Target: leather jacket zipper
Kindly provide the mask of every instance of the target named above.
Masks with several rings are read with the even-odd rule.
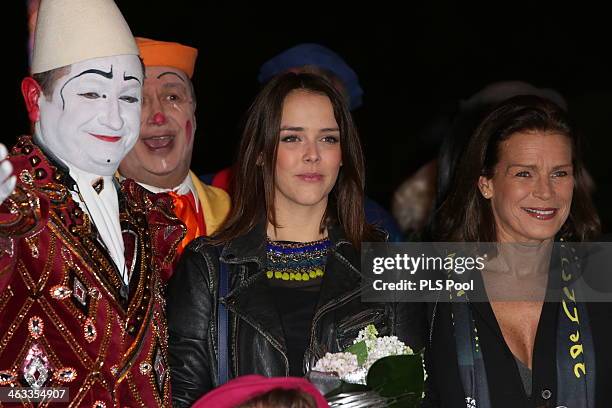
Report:
[[[334,303],[329,303],[325,306],[315,312],[312,322],[311,327],[309,346],[307,352],[309,355],[314,348],[315,331],[318,321],[322,316],[325,313],[335,307],[340,306],[352,299],[354,296],[359,294],[361,290],[360,287],[342,297],[337,299]],[[329,253],[328,257],[332,255],[332,254],[342,259],[343,263],[347,264],[355,269],[347,260],[334,249]],[[305,354],[303,362],[304,367],[308,370],[310,369],[310,357]]]
[[[272,345],[283,357],[285,361],[285,376],[289,376],[289,363],[288,358],[282,350],[281,345],[277,341],[262,330],[249,319],[244,315],[238,312],[228,304],[226,303],[228,310],[232,311],[235,315],[239,317],[243,320],[248,323],[260,333],[265,339],[269,341]],[[237,331],[237,324],[236,329]]]
[[[328,311],[336,307],[344,304],[351,300],[357,295],[358,295],[361,290],[360,287],[341,298],[337,299],[337,301],[332,303],[328,303],[328,305],[316,311],[312,321],[310,337],[310,342],[308,350],[314,350],[315,329],[319,319]],[[305,356],[304,361],[304,366],[309,369],[309,357]]]

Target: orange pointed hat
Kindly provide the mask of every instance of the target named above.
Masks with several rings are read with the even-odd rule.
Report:
[[[198,53],[197,49],[174,42],[159,41],[140,37],[136,37],[136,42],[140,52],[140,55],[144,62],[145,66],[169,66],[180,70],[186,73],[192,79],[196,60]]]

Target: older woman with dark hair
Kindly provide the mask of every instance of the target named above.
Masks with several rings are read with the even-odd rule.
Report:
[[[512,277],[502,277],[516,283],[518,289],[533,292],[533,287],[525,287],[520,275],[545,265],[541,296],[517,301],[493,299],[489,277],[481,275],[490,302],[437,303],[431,312],[430,341],[427,352],[428,377],[426,406],[495,408],[504,407],[609,407],[612,363],[610,321],[612,317],[608,304],[575,303],[575,313],[565,313],[560,301],[543,301],[552,280],[548,271],[555,262],[553,250],[539,252],[547,257],[543,263],[518,258],[513,248],[549,248],[558,240],[582,242],[595,238],[599,231],[599,220],[586,188],[578,139],[563,110],[550,101],[534,96],[517,96],[502,103],[485,118],[471,138],[457,170],[447,198],[436,215],[433,229],[438,240],[456,242],[497,242],[496,249],[486,266],[494,271],[504,261]]]
[[[188,246],[168,289],[168,313],[173,395],[174,406],[187,406],[204,393],[223,382],[225,376],[234,377],[249,374],[272,376],[302,376],[327,352],[343,351],[366,325],[374,324],[382,335],[394,334],[414,348],[422,347],[420,337],[424,316],[416,306],[369,303],[361,303],[360,242],[383,239],[365,220],[363,207],[364,193],[364,164],[360,142],[344,98],[328,81],[315,75],[287,73],[273,79],[262,89],[250,109],[235,169],[234,204],[224,226],[212,240],[198,239]],[[223,318],[225,308],[229,311],[227,319]],[[228,336],[218,336],[227,329]]]

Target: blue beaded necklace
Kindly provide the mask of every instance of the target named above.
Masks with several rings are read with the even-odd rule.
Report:
[[[267,237],[266,248],[267,257],[266,272],[266,276],[270,279],[278,279],[288,281],[307,281],[314,279],[321,278],[324,274],[327,256],[331,243],[328,238],[310,242],[300,243],[302,242],[272,241]]]

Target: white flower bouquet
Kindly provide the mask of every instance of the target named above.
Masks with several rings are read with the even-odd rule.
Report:
[[[317,362],[308,376],[325,394],[331,407],[352,407],[356,408],[375,407],[417,407],[423,395],[423,387],[425,376],[422,353],[416,353],[395,336],[378,337],[378,332],[372,324],[360,331],[353,344],[343,352],[327,354]]]

